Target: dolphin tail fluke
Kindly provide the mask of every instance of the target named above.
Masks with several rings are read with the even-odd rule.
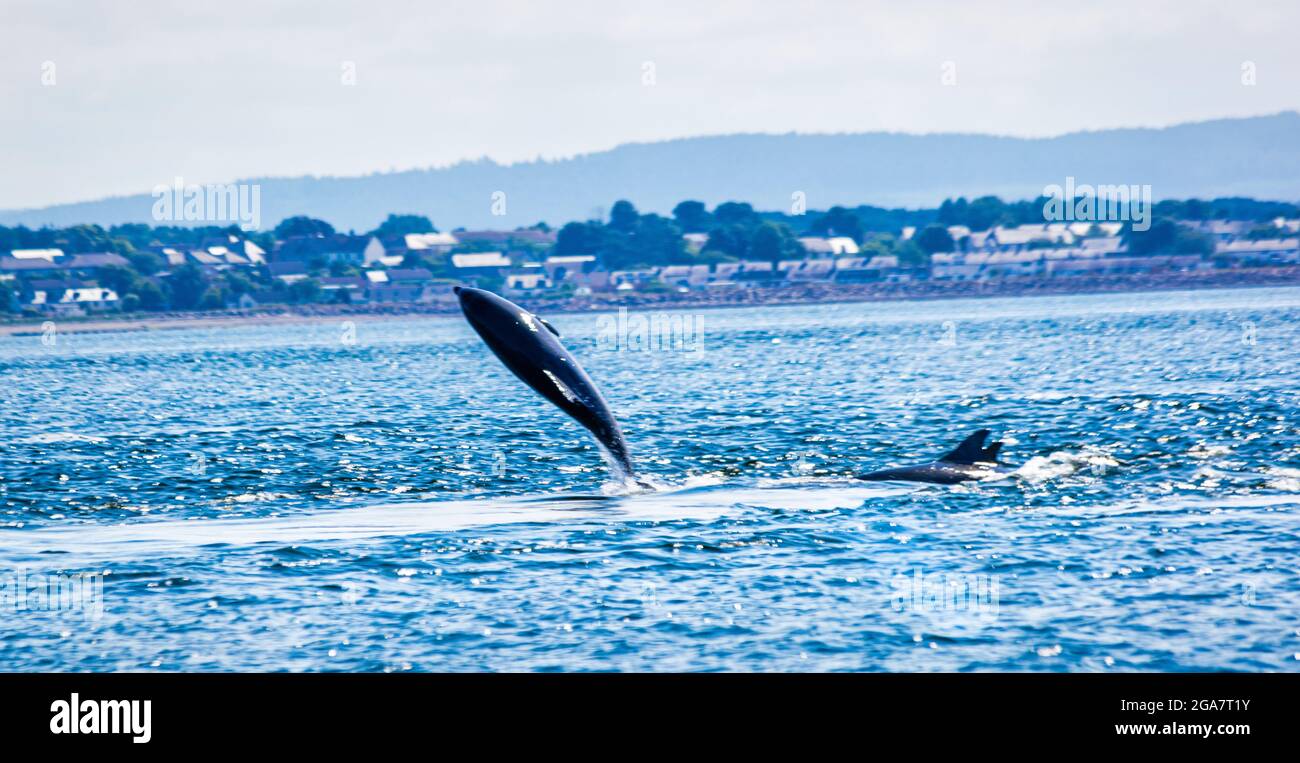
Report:
[[[989,429],[981,429],[972,434],[954,449],[940,458],[941,461],[959,464],[971,464],[993,460],[1002,443],[995,443],[988,449],[983,446],[990,433]]]

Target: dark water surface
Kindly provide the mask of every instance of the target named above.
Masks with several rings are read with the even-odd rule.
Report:
[[[459,318],[300,325],[0,338],[0,667],[9,670],[1253,670],[1300,669],[1300,437],[1296,389],[1300,376],[1300,288],[1232,291],[751,308],[703,312],[703,352],[600,350],[597,315],[551,316],[620,416],[639,465],[661,489],[632,495],[612,483],[588,434],[513,379]],[[1018,472],[1004,480],[955,487],[854,482],[853,473],[936,456],[978,427],[992,428]],[[75,607],[16,592],[35,581],[102,573],[102,590]]]

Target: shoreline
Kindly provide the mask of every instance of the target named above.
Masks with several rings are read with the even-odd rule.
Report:
[[[1300,286],[1300,266],[1185,273],[1075,277],[1056,279],[1014,278],[995,281],[882,283],[862,284],[806,283],[706,291],[576,297],[558,299],[514,297],[521,305],[539,313],[552,314],[612,311],[620,308],[653,310],[738,308],[764,306],[905,301],[940,301],[958,299],[1147,292],[1207,289],[1237,289]],[[383,320],[392,318],[453,316],[459,314],[457,303],[450,301],[419,304],[350,305],[317,304],[238,311],[234,310],[62,318],[54,316],[0,322],[0,336],[40,336],[45,322],[55,322],[60,332],[75,333],[232,327],[268,324],[301,324],[327,319]]]

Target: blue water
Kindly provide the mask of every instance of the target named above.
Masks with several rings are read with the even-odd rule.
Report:
[[[638,463],[659,489],[632,493],[612,482],[589,435],[512,378],[458,317],[105,333],[0,337],[0,576],[102,573],[96,606],[22,605],[10,594],[0,626],[0,668],[8,670],[472,670],[1023,671],[1240,670],[1296,671],[1300,666],[1300,400],[1300,288],[751,308],[702,312],[703,352],[601,350],[597,315],[550,316],[620,415]],[[993,429],[1016,473],[1006,479],[956,486],[854,482],[853,473],[932,457],[981,426]]]

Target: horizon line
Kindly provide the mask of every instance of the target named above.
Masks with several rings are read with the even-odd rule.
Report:
[[[224,181],[214,181],[186,184],[201,186],[231,185],[260,181],[324,180],[348,180],[425,172],[439,172],[467,165],[487,163],[503,168],[566,162],[608,153],[625,148],[662,145],[688,141],[743,137],[839,137],[862,136],[947,137],[971,137],[1021,141],[1045,141],[1103,132],[1158,131],[1203,124],[1284,117],[1300,117],[1300,108],[1257,114],[1221,116],[1156,125],[1103,127],[1072,130],[1049,135],[1034,136],[978,132],[885,130],[843,131],[727,132],[684,135],[654,140],[620,142],[610,146],[565,155],[541,156],[513,161],[500,161],[488,155],[463,158],[449,163],[414,166],[347,175],[313,174],[247,176]],[[0,214],[22,214],[82,204],[91,204],[151,195],[152,189],[130,193],[118,194],[26,207],[0,208]]]

